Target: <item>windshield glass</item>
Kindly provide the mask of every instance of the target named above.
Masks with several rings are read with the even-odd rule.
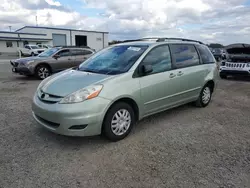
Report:
[[[122,73],[127,72],[143,53],[148,47],[149,46],[122,45],[120,46],[116,46],[106,49],[99,51],[98,53],[87,60],[79,66],[79,70],[81,71],[92,72],[102,74],[118,74]]]
[[[37,56],[40,57],[50,57],[51,56],[59,50],[58,48],[53,48],[46,50]]]
[[[33,49],[38,49],[39,47],[35,45],[33,46],[29,46]]]

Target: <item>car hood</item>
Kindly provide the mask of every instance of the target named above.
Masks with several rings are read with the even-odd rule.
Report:
[[[74,70],[70,69],[72,70],[67,70],[57,74],[48,79],[46,83],[42,86],[41,90],[46,93],[57,96],[64,97],[78,90],[94,84],[100,83],[100,84],[114,76],[115,75],[108,75],[92,73]]]
[[[228,53],[233,55],[237,54],[238,55],[242,55],[246,54],[250,55],[250,45],[248,44],[233,44],[226,46],[226,48],[225,48],[227,52]]]
[[[25,63],[32,61],[40,61],[48,58],[49,57],[45,57],[31,56],[33,57],[22,58],[14,60],[14,62],[26,64]]]

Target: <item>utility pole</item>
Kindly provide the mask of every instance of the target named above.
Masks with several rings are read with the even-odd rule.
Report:
[[[38,22],[37,15],[36,16],[36,26],[38,26]]]

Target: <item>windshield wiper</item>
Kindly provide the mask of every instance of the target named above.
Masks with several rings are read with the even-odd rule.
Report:
[[[94,73],[98,73],[96,71],[90,70],[83,70],[85,69],[81,70],[79,68],[76,70],[87,72]]]

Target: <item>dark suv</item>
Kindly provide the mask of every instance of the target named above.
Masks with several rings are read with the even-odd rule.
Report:
[[[79,65],[93,54],[96,52],[92,49],[88,47],[55,47],[45,51],[37,56],[33,57],[23,58],[12,60],[10,62],[13,67],[12,70],[14,73],[18,73],[24,75],[34,75],[38,78],[40,79],[44,79],[49,76],[53,73],[73,67],[75,67],[79,66]]]

